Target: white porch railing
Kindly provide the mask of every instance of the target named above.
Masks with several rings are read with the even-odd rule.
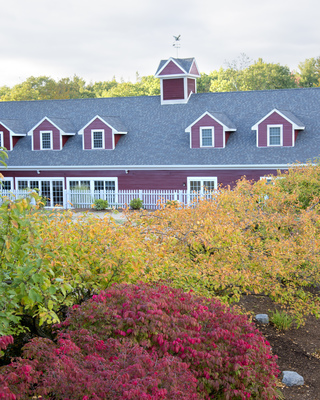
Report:
[[[138,198],[143,201],[143,207],[147,209],[155,209],[160,208],[160,204],[165,204],[169,201],[176,201],[183,204],[189,204],[199,198],[212,198],[216,195],[217,191],[192,192],[192,193],[185,190],[122,190],[117,192],[113,191],[106,191],[74,190],[63,190],[63,204],[53,204],[53,199],[48,199],[46,206],[49,207],[59,206],[66,209],[75,208],[91,208],[96,199],[103,199],[108,201],[109,207],[122,208],[129,207],[131,200]],[[6,196],[11,200],[27,197],[31,191],[21,190],[9,190],[11,191],[0,190],[0,204],[2,201],[2,196]],[[41,190],[39,190],[39,194],[41,197]],[[52,197],[55,198],[55,194],[53,193]]]

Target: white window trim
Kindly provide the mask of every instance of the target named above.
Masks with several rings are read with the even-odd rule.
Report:
[[[204,127],[200,127],[200,147],[203,148],[211,148],[215,147],[215,142],[214,138],[215,138],[214,126],[202,126]],[[202,131],[206,129],[211,129],[212,131],[212,145],[210,146],[203,145],[203,140]]]
[[[283,145],[283,125],[281,124],[269,124],[271,125],[267,125],[267,146],[270,147],[282,147]],[[278,145],[270,144],[270,128],[280,128],[280,144]]]
[[[4,147],[3,137],[3,133],[1,130],[0,132],[0,147]]]
[[[71,190],[70,187],[70,181],[90,181],[90,190],[93,191],[94,191],[94,181],[114,181],[115,183],[115,192],[118,192],[118,178],[116,177],[68,177],[67,179],[66,177],[67,189],[67,190]]]
[[[91,149],[94,150],[104,150],[105,148],[105,130],[103,129],[92,129],[91,132]],[[102,147],[96,148],[94,146],[94,133],[96,132],[102,132]]]
[[[206,181],[213,181],[214,183],[214,190],[217,190],[218,188],[218,181],[217,177],[187,177],[187,191],[190,192],[190,185],[191,181],[201,181],[201,186],[203,189],[203,182]],[[202,193],[202,190],[201,191]]]
[[[40,149],[43,150],[52,150],[53,148],[53,136],[52,131],[46,130],[44,131],[40,131]],[[43,136],[41,136],[45,133],[49,133],[50,135],[50,148],[43,148]]]

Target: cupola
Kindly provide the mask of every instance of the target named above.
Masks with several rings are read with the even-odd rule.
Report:
[[[200,75],[196,62],[194,58],[187,58],[183,59],[177,58],[170,58],[167,60],[161,60],[158,68],[155,77],[160,79],[161,100],[161,104],[186,104],[192,93],[196,93],[197,89],[196,84],[196,80]]]

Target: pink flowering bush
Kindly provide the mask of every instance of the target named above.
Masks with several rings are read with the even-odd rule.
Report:
[[[24,359],[18,359],[2,371],[17,399],[27,399],[29,395],[41,395],[43,399],[77,399],[81,400],[102,399],[254,399],[264,400],[276,398],[276,377],[278,373],[275,356],[271,354],[270,346],[244,315],[236,315],[218,301],[201,297],[162,285],[130,285],[120,284],[102,292],[80,306],[74,306],[68,318],[58,326],[57,343],[44,339],[35,339],[24,347]],[[21,369],[28,366],[27,379],[21,378]]]

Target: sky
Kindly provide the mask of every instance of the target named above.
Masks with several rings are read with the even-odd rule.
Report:
[[[284,0],[160,0],[52,0],[0,0],[0,86],[12,86],[22,82],[30,76],[48,76],[55,79],[78,76],[84,79],[87,83],[115,79],[136,82],[136,71],[141,76],[154,75],[161,59],[195,57],[200,71],[207,73],[225,66],[245,54],[253,61],[261,58],[266,62],[272,62],[287,66],[292,70],[298,70],[298,64],[308,58],[320,56],[320,29],[319,18],[320,4],[319,0],[290,1]],[[180,50],[173,47],[174,36],[181,35]]]

